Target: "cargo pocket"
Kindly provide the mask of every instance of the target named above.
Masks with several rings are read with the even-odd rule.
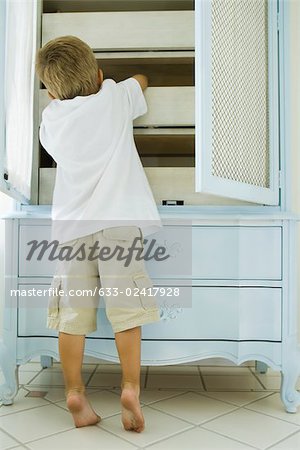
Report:
[[[133,276],[133,280],[134,284],[139,291],[139,296],[141,305],[143,309],[148,310],[152,310],[157,308],[157,304],[156,297],[155,297],[153,289],[149,289],[153,287],[153,283],[149,276],[144,273],[140,273]],[[136,295],[136,292],[133,294]]]
[[[54,277],[50,286],[49,292],[48,307],[48,322],[53,320],[57,320],[58,319],[60,298],[59,291],[62,287],[62,281],[60,276],[54,276]]]

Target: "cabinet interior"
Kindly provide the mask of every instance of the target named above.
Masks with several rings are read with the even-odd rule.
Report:
[[[194,0],[119,0],[44,0],[43,5],[43,10],[45,13],[66,12],[80,12],[123,11],[135,11],[139,10],[144,11],[150,10],[154,11],[167,10],[190,10],[194,9]]]
[[[134,136],[137,148],[158,205],[165,199],[184,200],[184,204],[239,204],[243,202],[196,193],[194,180],[195,174],[195,151],[194,88],[195,82],[194,75],[195,63],[193,42],[192,48],[163,48],[159,48],[124,50],[117,48],[101,51],[97,47],[94,51],[99,67],[103,70],[105,78],[112,78],[117,82],[129,77],[137,73],[145,73],[149,79],[149,88],[147,94],[154,103],[154,108],[161,110],[159,103],[155,103],[161,92],[171,104],[170,109],[164,116],[169,116],[167,122],[158,117],[134,122]],[[152,1],[140,0],[124,1],[112,0],[108,1],[98,0],[81,2],[77,1],[61,1],[44,0],[43,5],[43,13],[47,16],[54,14],[61,16],[65,13],[86,13],[144,11],[145,17],[148,11],[157,11],[158,16],[161,10],[176,14],[180,11],[193,14],[194,2],[189,0],[178,0]],[[55,163],[40,144],[39,204],[51,203],[55,172]],[[44,108],[46,95],[40,103]],[[78,30],[79,38],[82,34],[82,30]],[[184,102],[177,102],[182,98]],[[40,88],[45,92],[44,86]]]
[[[172,52],[162,52],[158,55],[145,57],[143,52],[139,52],[140,57],[133,57],[126,52],[122,53],[118,52],[114,54],[95,52],[99,68],[103,70],[105,78],[111,78],[118,82],[138,73],[143,73],[147,74],[149,81],[149,87],[167,87],[194,86],[194,58],[193,51],[184,51],[171,55]],[[134,127],[134,136],[136,144],[142,163],[146,167],[194,167],[195,163],[194,148],[195,148],[194,127]],[[41,146],[40,167],[55,167],[54,161]]]

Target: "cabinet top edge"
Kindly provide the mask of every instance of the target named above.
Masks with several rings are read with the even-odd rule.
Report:
[[[266,207],[235,207],[235,208],[224,206],[215,207],[209,206],[158,206],[158,211],[163,222],[172,222],[177,221],[179,224],[194,225],[198,222],[217,221],[218,223],[233,222],[255,222],[289,220],[296,221],[300,221],[300,214],[294,213],[290,211],[281,211],[277,208],[270,207],[267,212]],[[0,215],[0,219],[36,219],[51,220],[51,205],[21,205],[19,210],[14,210]]]

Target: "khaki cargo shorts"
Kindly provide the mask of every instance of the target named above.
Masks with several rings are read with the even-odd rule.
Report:
[[[53,329],[70,334],[85,335],[97,330],[97,312],[99,305],[99,295],[104,298],[107,318],[110,322],[115,333],[148,323],[159,321],[160,317],[156,299],[152,288],[153,284],[146,271],[144,263],[144,259],[138,260],[136,254],[143,255],[143,236],[140,228],[136,226],[122,226],[103,229],[95,233],[59,245],[57,250],[62,257],[58,261],[55,273],[51,285],[48,307],[47,327]],[[128,250],[133,244],[137,251],[133,251],[131,259],[127,258]]]

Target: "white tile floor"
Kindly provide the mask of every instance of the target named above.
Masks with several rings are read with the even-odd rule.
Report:
[[[13,405],[0,407],[0,449],[62,450],[66,449],[111,450],[149,449],[153,450],[244,449],[274,449],[295,450],[300,448],[300,411],[294,415],[286,413],[281,403],[279,394],[280,380],[279,374],[269,370],[267,375],[256,375],[253,365],[238,367],[219,365],[214,367],[211,360],[207,364],[143,368],[141,378],[142,386],[141,401],[146,422],[146,430],[140,434],[124,431],[120,419],[119,387],[120,383],[120,367],[90,359],[89,364],[84,364],[84,377],[89,397],[96,411],[100,413],[103,419],[99,425],[80,429],[75,428],[65,405],[63,381],[60,365],[56,364],[51,368],[42,370],[38,362],[29,363],[20,368],[20,379],[21,387]],[[43,392],[43,397],[27,396],[31,391]]]

